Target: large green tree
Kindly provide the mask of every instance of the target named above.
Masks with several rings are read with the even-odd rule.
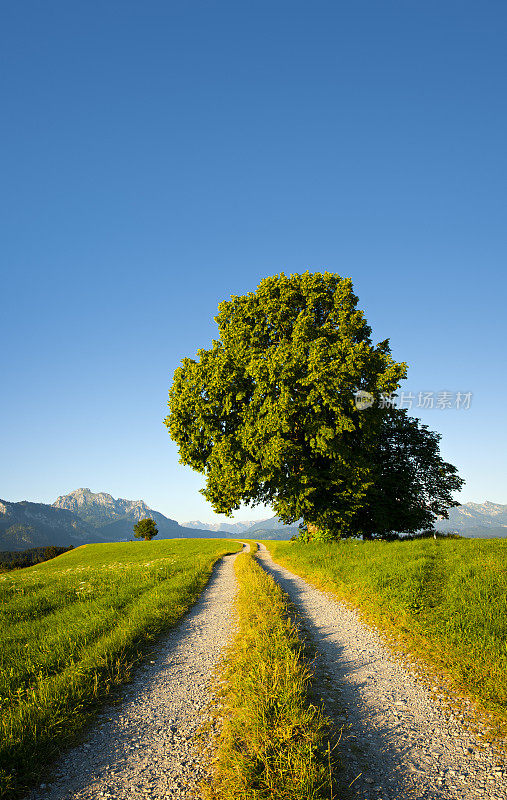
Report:
[[[217,512],[229,515],[241,504],[268,503],[287,525],[302,519],[306,538],[360,535],[370,537],[429,528],[438,515],[447,516],[447,508],[458,504],[451,495],[464,484],[454,467],[441,459],[438,446],[440,437],[402,411],[379,402],[382,396],[393,394],[406,374],[406,364],[393,361],[387,340],[373,345],[370,330],[349,280],[332,273],[307,273],[288,276],[281,274],[262,280],[256,291],[220,304],[216,319],[220,336],[209,350],[198,350],[197,360],[186,358],[176,371],[169,395],[170,412],[165,422],[180,451],[180,461],[205,475],[206,484],[202,492]],[[358,407],[357,392],[367,392],[366,408]]]
[[[202,492],[216,512],[230,515],[241,504],[268,503],[286,524],[302,518],[311,532],[331,531],[334,536],[355,534],[376,475],[372,454],[387,411],[377,402],[363,412],[356,407],[355,392],[368,391],[376,401],[384,394],[392,394],[406,375],[406,364],[393,361],[387,340],[374,345],[371,340],[371,330],[357,304],[351,281],[332,273],[307,273],[288,276],[281,274],[262,280],[256,291],[220,304],[216,319],[220,336],[209,349],[198,350],[197,359],[185,358],[175,373],[169,397],[170,412],[165,422],[179,447],[180,461],[205,475],[206,484]]]

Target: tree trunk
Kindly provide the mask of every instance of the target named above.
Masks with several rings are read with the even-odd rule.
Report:
[[[320,532],[321,534],[321,529],[316,525],[313,523],[307,523],[307,531],[309,540],[321,538],[319,536]]]

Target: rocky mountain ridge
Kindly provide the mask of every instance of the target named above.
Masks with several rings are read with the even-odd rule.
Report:
[[[52,504],[54,507],[71,511],[90,523],[96,525],[102,525],[106,520],[110,522],[127,517],[138,520],[156,513],[175,525],[179,523],[153,511],[143,500],[128,500],[121,498],[114,499],[110,494],[102,492],[94,493],[88,488],[80,488],[60,497]]]

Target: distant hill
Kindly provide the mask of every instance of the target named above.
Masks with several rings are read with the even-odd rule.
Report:
[[[300,530],[296,527],[292,528],[292,527],[285,526],[282,528],[260,528],[253,531],[249,531],[244,535],[249,539],[272,540],[289,540],[298,535]]]
[[[460,535],[469,538],[488,538],[507,537],[507,505],[487,501],[481,504],[470,502],[449,510],[449,519],[436,520],[435,527],[437,531],[446,532],[456,532]],[[297,523],[292,526],[286,526],[277,516],[268,520],[255,523],[248,531],[248,538],[278,538],[289,539],[299,532]]]
[[[50,505],[25,501],[14,503],[2,500],[0,504],[0,549],[8,551],[17,551],[32,547],[81,545],[85,543],[103,541],[100,537],[70,511],[57,508]]]
[[[233,523],[204,523],[200,521],[194,521],[181,523],[182,526],[192,529],[198,528],[210,531],[227,533],[231,536],[235,537],[243,535],[247,538],[252,538],[256,537],[268,539],[289,539],[300,532],[297,524],[293,526],[287,526],[276,517],[267,519],[258,521],[240,521]]]

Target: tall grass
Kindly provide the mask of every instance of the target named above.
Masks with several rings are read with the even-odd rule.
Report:
[[[327,544],[309,543],[265,542],[275,560],[319,586],[360,607],[370,619],[402,635],[411,647],[427,659],[444,667],[459,688],[497,714],[500,721],[507,722],[507,540],[434,540],[430,539],[402,542],[361,542],[352,540]]]
[[[164,630],[175,624],[197,598],[208,580],[214,563],[223,553],[238,551],[240,544],[218,540],[167,540],[155,542],[134,542],[104,545],[88,545],[27,569],[0,575],[0,797],[9,796],[24,788],[38,776],[41,766],[57,754],[61,745],[81,731],[97,700],[107,695],[112,687],[128,679],[134,664],[142,657],[143,647]]]
[[[312,800],[332,796],[328,722],[320,710],[309,701],[308,692],[312,675],[302,653],[302,646],[289,615],[288,601],[274,581],[265,573],[249,554],[242,554],[236,559],[235,566],[239,584],[237,603],[239,626],[236,638],[229,652],[225,670],[224,722],[213,784],[204,788],[205,796],[214,800]]]

